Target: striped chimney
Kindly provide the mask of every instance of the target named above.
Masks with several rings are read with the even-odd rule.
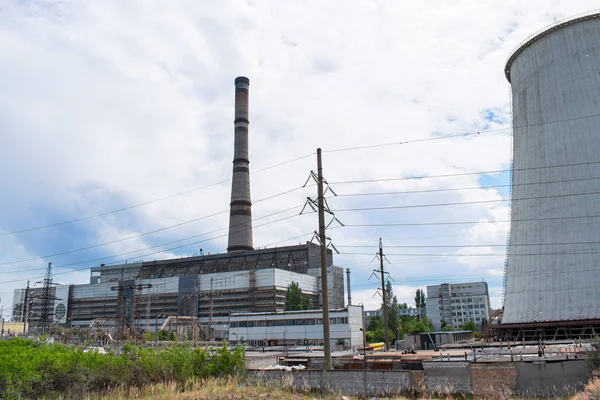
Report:
[[[235,129],[232,190],[231,194],[230,213],[229,234],[227,252],[253,250],[251,206],[249,170],[248,131],[249,120],[248,115],[249,81],[248,77],[236,77],[235,82],[235,116],[234,125]]]

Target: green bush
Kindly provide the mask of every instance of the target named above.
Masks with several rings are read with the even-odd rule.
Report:
[[[0,394],[6,399],[51,397],[61,395],[79,397],[85,392],[99,392],[118,385],[123,387],[142,386],[149,384],[176,381],[183,390],[187,381],[209,377],[232,375],[244,370],[244,349],[241,345],[230,351],[225,345],[215,349],[192,348],[189,344],[175,344],[166,349],[157,350],[130,345],[125,345],[121,354],[89,352],[84,353],[82,349],[58,344],[48,345],[30,340],[16,339],[0,341]]]

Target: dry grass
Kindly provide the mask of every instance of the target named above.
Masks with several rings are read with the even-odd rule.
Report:
[[[600,379],[596,378],[590,381],[586,386],[585,390],[582,392],[577,394],[570,399],[573,400],[600,400]]]
[[[87,400],[131,400],[135,399],[144,400],[156,399],[167,400],[194,400],[198,399],[225,400],[309,400],[339,400],[343,399],[352,400],[357,400],[358,397],[335,395],[322,396],[316,393],[307,392],[303,393],[293,392],[289,389],[282,388],[280,384],[270,383],[253,384],[241,381],[235,378],[227,378],[223,379],[211,379],[203,381],[189,382],[187,390],[182,392],[180,387],[175,383],[150,385],[143,388],[116,388],[103,395],[94,395],[86,397]],[[600,400],[600,379],[593,379],[586,386],[584,391],[573,396],[570,400]],[[453,400],[454,396],[447,394],[442,397],[446,400]],[[399,400],[404,398],[398,397],[390,400]]]
[[[343,398],[339,395],[321,396],[315,393],[300,393],[285,389],[275,384],[257,384],[243,383],[235,378],[227,378],[223,379],[212,379],[195,382],[190,382],[186,391],[182,392],[180,387],[175,383],[150,385],[144,388],[132,388],[128,389],[116,388],[103,395],[86,397],[87,400],[125,400],[138,399],[191,400],[200,399],[223,400],[248,400],[252,399],[267,400],[311,400],[315,399],[322,400],[338,400]],[[355,400],[355,397],[345,397],[350,400]]]

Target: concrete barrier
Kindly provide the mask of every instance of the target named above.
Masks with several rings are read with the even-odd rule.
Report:
[[[430,393],[464,394],[462,395],[472,394],[471,374],[469,366],[469,362],[453,361],[423,361],[425,385],[426,391]]]
[[[591,371],[585,360],[564,360],[566,361],[548,362],[523,362],[515,363],[517,372],[516,390],[515,394],[530,397],[568,397],[579,391],[583,390],[585,385],[592,375]]]
[[[299,391],[324,391],[349,395],[363,396],[366,390],[367,396],[389,396],[399,395],[412,391],[411,376],[411,371],[337,370],[328,371],[306,370],[300,370],[291,372],[276,370],[262,370],[260,371],[249,371],[251,379],[264,382],[278,382],[283,386]]]
[[[427,361],[423,362],[423,371],[371,370],[334,370],[330,371],[314,370],[301,370],[289,372],[278,370],[248,370],[249,378],[260,382],[275,382],[285,387],[300,391],[326,391],[348,395],[369,396],[396,396],[412,393],[433,394],[438,393],[472,395],[487,398],[509,398],[514,396],[541,397],[565,397],[582,390],[592,374],[585,360],[567,360],[552,362],[485,362]]]

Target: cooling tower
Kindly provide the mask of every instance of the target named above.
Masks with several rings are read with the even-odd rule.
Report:
[[[589,13],[556,24],[526,40],[508,59],[505,72],[512,89],[513,135],[513,161],[511,227],[506,268],[503,324],[538,326],[546,330],[554,327],[559,336],[570,336],[565,327],[589,325],[598,327],[600,314],[600,13]]]
[[[236,77],[235,82],[235,108],[234,131],[235,136],[234,143],[233,173],[230,212],[229,234],[227,252],[253,250],[251,206],[249,171],[248,116],[249,79],[245,77]]]

